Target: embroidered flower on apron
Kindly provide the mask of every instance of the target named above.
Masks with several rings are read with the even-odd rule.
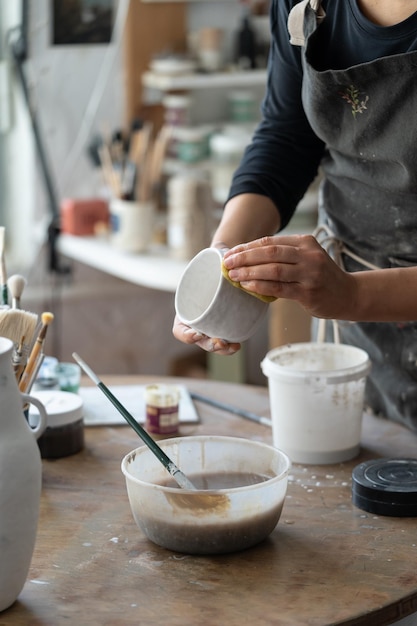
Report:
[[[364,99],[361,99],[361,94],[360,90],[352,85],[349,86],[338,92],[341,96],[351,107],[353,117],[355,118],[358,113],[363,113],[363,111],[367,109],[367,104],[369,97],[367,94]]]

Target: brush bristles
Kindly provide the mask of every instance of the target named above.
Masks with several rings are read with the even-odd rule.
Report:
[[[27,283],[24,277],[18,274],[10,276],[7,282],[10,291],[13,298],[20,299],[20,298]]]
[[[26,346],[32,345],[35,335],[38,322],[38,318],[37,314],[19,309],[4,309],[0,311],[0,336],[6,337],[13,341],[15,344],[19,345],[23,337],[25,337],[24,344]]]
[[[49,312],[44,312],[41,317],[42,322],[42,326],[38,336],[37,340],[43,342],[46,336],[47,330],[49,326],[52,322],[54,318],[53,314]]]
[[[50,312],[44,312],[41,317],[42,323],[42,324],[47,326],[52,322],[54,318],[54,314]]]

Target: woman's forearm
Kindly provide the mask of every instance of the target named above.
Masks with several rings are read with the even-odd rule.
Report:
[[[398,321],[417,321],[417,266],[409,268],[395,268],[358,272],[353,275],[356,285],[356,296],[350,313],[346,318],[352,321]]]
[[[278,210],[272,201],[266,196],[254,194],[242,194],[232,198],[226,205],[224,209],[221,221],[212,239],[212,247],[230,248],[238,244],[250,241],[267,235],[271,235],[277,232],[280,226],[280,218]]]

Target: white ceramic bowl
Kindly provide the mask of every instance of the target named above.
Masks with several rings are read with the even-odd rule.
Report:
[[[268,303],[232,285],[222,274],[222,252],[214,248],[206,248],[198,253],[189,263],[185,269],[177,287],[175,298],[175,308],[179,319],[192,328],[201,332],[210,337],[223,339],[232,342],[243,342],[256,332],[268,309]]]
[[[290,460],[283,452],[266,444],[241,438],[216,436],[191,436],[166,440],[158,443],[169,457],[198,488],[194,491],[181,489],[176,486],[164,486],[167,480],[173,482],[166,469],[150,450],[144,445],[132,451],[123,458],[121,468],[125,478],[130,505],[136,523],[151,541],[167,549],[190,554],[218,554],[243,550],[257,544],[269,536],[278,523],[286,495]],[[219,489],[199,489],[201,479],[223,485],[228,481],[230,485],[246,482],[246,474],[264,477],[263,482],[237,487],[229,486]]]

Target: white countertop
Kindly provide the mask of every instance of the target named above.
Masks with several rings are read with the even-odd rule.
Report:
[[[80,237],[64,234],[60,234],[57,243],[58,252],[67,257],[93,267],[106,273],[141,286],[164,291],[175,292],[179,280],[188,262],[172,258],[167,247],[161,246],[151,246],[149,252],[134,254],[121,251],[111,245],[104,239],[96,237]]]

